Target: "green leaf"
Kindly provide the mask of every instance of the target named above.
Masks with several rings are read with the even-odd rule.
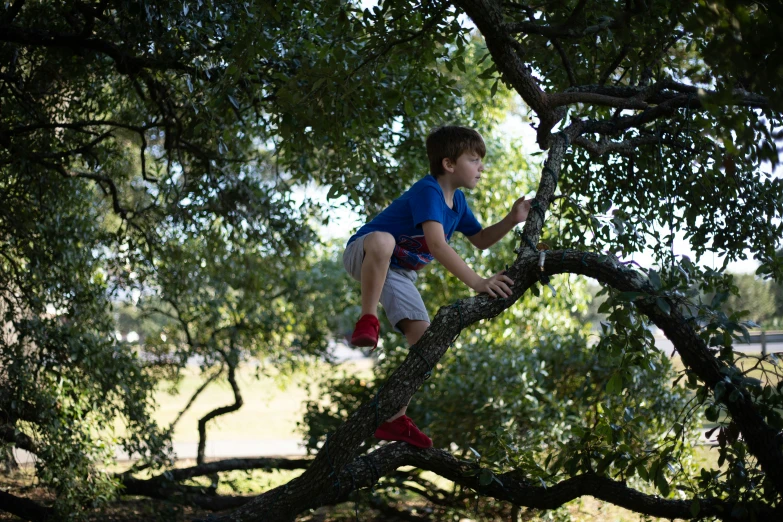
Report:
[[[670,315],[671,311],[671,307],[668,302],[661,298],[656,298],[656,304],[666,315]]]
[[[670,493],[670,487],[668,482],[665,477],[663,472],[660,471],[656,479],[656,485],[660,492],[663,497],[668,497]]]
[[[658,272],[652,269],[650,269],[648,274],[650,282],[655,290],[660,290],[662,286],[661,278]]]
[[[693,518],[697,518],[700,511],[700,504],[698,499],[694,498],[690,506],[690,512]]]
[[[618,294],[616,298],[619,300],[627,302],[632,302],[644,293],[640,292],[626,291],[628,292],[622,292]]]
[[[479,484],[482,486],[486,486],[490,484],[493,480],[494,475],[491,470],[485,468],[480,471],[479,477]]]
[[[610,379],[607,384],[606,389],[607,393],[611,395],[618,395],[622,392],[623,386],[623,378],[619,373],[615,373]]]

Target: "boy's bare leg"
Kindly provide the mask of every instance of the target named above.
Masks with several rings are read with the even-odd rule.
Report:
[[[431,324],[427,321],[403,319],[398,324],[398,326],[405,334],[409,346],[413,346],[421,337],[429,326]],[[390,422],[400,417],[405,414],[410,401],[398,412],[388,419],[386,422]]]
[[[367,235],[363,243],[364,255],[361,271],[361,293],[362,315],[370,314],[377,317],[377,307],[389,267],[389,263],[395,244],[394,236],[385,232],[374,232]]]

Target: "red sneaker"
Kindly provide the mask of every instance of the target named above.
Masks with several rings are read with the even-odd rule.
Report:
[[[351,339],[351,345],[362,347],[367,347],[372,346],[374,350],[378,343],[380,327],[377,317],[369,314],[364,314],[358,321],[355,326]]]
[[[374,435],[376,439],[394,441],[403,441],[420,448],[428,448],[432,446],[432,440],[422,432],[418,428],[408,416],[404,415],[392,421],[381,424],[376,430]]]

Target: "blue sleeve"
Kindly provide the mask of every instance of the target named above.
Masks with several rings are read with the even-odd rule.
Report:
[[[473,214],[469,206],[465,202],[465,211],[457,225],[456,230],[469,237],[481,231],[483,228]]]
[[[423,222],[432,220],[444,224],[442,196],[435,187],[425,187],[410,196],[409,203],[413,219],[413,226],[420,228]]]

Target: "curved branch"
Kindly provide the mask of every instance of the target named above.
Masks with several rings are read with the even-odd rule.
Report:
[[[561,58],[561,60],[566,71],[569,81],[569,83],[572,87],[578,84],[571,62],[569,58],[558,39],[554,38],[551,41]]]
[[[233,391],[235,402],[231,405],[220,407],[213,410],[208,413],[199,420],[198,425],[199,438],[197,454],[197,463],[203,466],[205,458],[206,434],[206,423],[216,417],[239,410],[243,404],[243,400],[236,379],[236,361],[227,356],[226,361],[229,367],[228,375],[228,379]]]
[[[125,474],[121,474],[116,476],[121,482],[125,495],[139,495],[154,498],[168,499],[175,495],[186,495],[187,501],[209,509],[226,509],[239,506],[250,501],[253,497],[217,496],[205,493],[206,488],[194,486],[187,486],[177,483],[196,477],[212,475],[219,472],[236,471],[284,469],[288,470],[305,469],[313,459],[254,458],[252,459],[228,459],[190,467],[170,470],[148,479],[139,479]]]
[[[222,374],[222,368],[205,380],[202,384],[192,395],[188,402],[178,414],[176,418],[172,421],[167,430],[169,433],[173,432],[175,426],[196,400],[203,391]]]

